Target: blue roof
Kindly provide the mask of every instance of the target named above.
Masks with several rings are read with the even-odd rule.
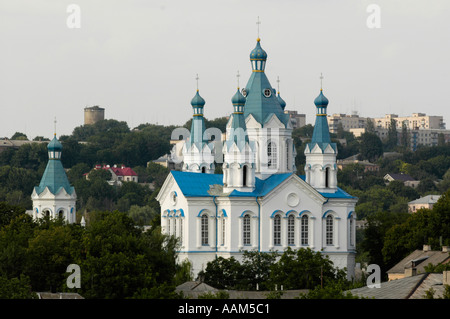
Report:
[[[37,194],[41,194],[47,186],[52,194],[57,194],[62,187],[69,194],[73,194],[74,188],[70,184],[68,180],[67,176],[60,160],[56,159],[49,159],[47,166],[41,179],[40,185],[35,188]]]
[[[247,84],[245,89],[247,93],[244,114],[246,119],[248,115],[252,114],[256,121],[263,125],[268,118],[273,114],[277,116],[281,122],[287,125],[289,119],[289,115],[284,113],[284,111],[267,77],[264,72],[253,72]],[[264,89],[269,89],[272,93],[268,98],[264,94]]]
[[[210,190],[210,186],[215,185],[219,185],[223,186],[223,174],[207,174],[178,171],[170,171],[185,197],[214,197],[208,191]],[[288,178],[293,173],[285,173],[281,174],[274,174],[264,180],[255,177],[255,190],[252,192],[242,192],[234,190],[230,193],[229,197],[259,197],[267,195],[275,188]],[[326,198],[355,198],[339,188],[335,193],[319,193]],[[298,176],[304,180],[304,176]]]

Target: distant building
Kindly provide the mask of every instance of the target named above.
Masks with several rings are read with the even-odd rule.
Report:
[[[94,124],[102,120],[104,120],[105,109],[98,106],[91,106],[93,107],[88,107],[84,108],[84,124],[87,125]]]
[[[379,166],[378,164],[370,163],[371,162],[365,160],[361,160],[361,161],[357,159],[357,155],[344,159],[340,160],[337,160],[337,165],[338,169],[342,170],[343,169],[347,166],[349,165],[356,164],[360,165],[364,167],[364,172],[369,172],[367,171],[374,172],[378,172],[379,170]]]
[[[292,111],[286,110],[284,112],[289,115],[291,124],[293,129],[299,128],[305,126],[306,124],[306,115],[304,114],[300,114],[296,111]]]
[[[423,245],[423,250],[416,250],[407,256],[390,269],[387,272],[389,280],[393,280],[417,275],[425,272],[424,267],[430,264],[435,265],[445,264],[450,262],[449,246],[443,246],[441,250],[431,250],[431,245]]]
[[[434,205],[438,201],[441,196],[442,195],[428,195],[418,199],[408,202],[408,208],[409,212],[413,212],[413,213],[423,208],[430,209],[432,209]]]
[[[356,114],[349,115],[345,114],[335,114],[327,116],[328,126],[329,124],[330,133],[336,134],[338,131],[339,125],[342,125],[343,130],[347,131],[351,131],[353,129],[363,129],[366,127],[367,119]]]
[[[425,130],[432,129],[445,130],[445,124],[442,116],[429,116],[424,113],[413,113],[412,116],[408,116],[400,117],[396,114],[386,114],[385,117],[379,118],[374,118],[373,120],[376,128],[382,128],[389,129],[390,125],[392,119],[396,121],[396,126],[397,130],[401,130],[404,123],[409,130]]]
[[[374,299],[426,299],[426,292],[433,288],[434,294],[434,298],[438,299],[442,299],[445,292],[444,290],[445,285],[450,285],[450,271],[445,271],[442,273],[425,273],[385,282],[381,282],[378,288],[368,286],[360,288],[353,289],[349,291],[352,294],[363,298]]]
[[[0,153],[10,148],[17,149],[23,145],[27,144],[36,143],[48,143],[49,141],[39,141],[19,140],[11,140],[7,138],[4,138],[0,139]]]
[[[96,170],[101,169],[108,170],[111,174],[111,179],[107,182],[111,185],[121,186],[123,181],[124,182],[138,182],[138,176],[136,172],[132,169],[130,167],[120,166],[115,165],[111,167],[110,165],[96,165],[94,169]],[[87,173],[86,175],[85,173],[86,179],[89,179],[89,173]]]
[[[393,173],[389,173],[384,176],[384,181],[385,179],[386,183],[389,183],[395,180],[395,181],[399,181],[403,182],[405,186],[416,188],[420,182],[414,179],[414,178],[407,174],[399,174]]]

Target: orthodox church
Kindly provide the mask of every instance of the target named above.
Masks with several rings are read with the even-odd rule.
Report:
[[[46,216],[53,218],[62,217],[68,223],[76,223],[76,193],[74,187],[70,185],[68,178],[61,162],[62,145],[58,140],[55,133],[54,139],[47,145],[49,159],[47,165],[40,182],[39,186],[34,187],[31,197],[33,202],[33,210],[29,212],[35,220]]]
[[[296,155],[289,116],[284,111],[286,104],[272,87],[265,73],[267,54],[262,48],[260,38],[250,54],[252,73],[245,88],[237,90],[231,99],[232,112],[227,125],[224,140],[211,142],[205,129],[204,114],[205,101],[197,91],[192,101],[193,117],[189,137],[182,142],[182,171],[171,171],[164,183],[157,197],[161,207],[161,224],[163,232],[178,237],[181,244],[179,255],[180,260],[187,259],[192,263],[194,275],[206,268],[207,263],[217,257],[242,259],[243,251],[271,252],[276,251],[281,253],[288,247],[295,249],[308,247],[329,256],[336,267],[346,268],[348,278],[354,277],[355,255],[355,206],[357,199],[337,187],[336,144],[331,142],[327,121],[328,100],[321,90],[314,102],[317,110],[313,137],[305,149],[306,163],[304,168],[305,176],[296,175],[295,159]],[[214,174],[216,163],[222,162],[222,174]]]

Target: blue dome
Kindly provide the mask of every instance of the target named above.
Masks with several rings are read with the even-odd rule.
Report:
[[[267,58],[267,53],[261,48],[260,44],[260,40],[258,37],[256,47],[251,51],[250,55],[250,59],[253,60],[266,60]]]
[[[205,104],[205,100],[199,95],[199,91],[197,89],[197,92],[193,99],[191,101],[191,105],[194,107],[203,107]]]
[[[286,106],[286,102],[282,99],[279,93],[278,92],[277,98],[283,110],[284,110],[285,106]]]
[[[47,147],[49,151],[61,151],[62,149],[62,144],[57,140],[56,135],[50,143],[49,143]]]
[[[314,100],[314,104],[318,107],[325,107],[327,106],[329,102],[327,98],[323,95],[322,91],[321,89],[319,96]]]
[[[246,99],[241,93],[238,88],[236,93],[234,95],[231,100],[233,105],[244,105],[246,101]]]

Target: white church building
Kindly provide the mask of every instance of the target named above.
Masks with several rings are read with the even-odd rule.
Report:
[[[245,250],[264,252],[277,251],[281,253],[288,247],[299,249],[308,247],[329,257],[336,267],[347,269],[348,278],[354,277],[355,255],[355,206],[357,199],[337,187],[336,145],[331,142],[327,121],[327,99],[321,92],[314,102],[317,110],[315,126],[311,142],[307,144],[305,151],[306,159],[305,176],[296,175],[295,158],[296,154],[292,136],[292,128],[288,115],[284,113],[285,103],[272,87],[265,73],[267,54],[261,47],[259,37],[256,46],[250,55],[252,74],[245,88],[236,92],[231,100],[233,111],[227,124],[226,138],[220,144],[222,149],[217,149],[217,142],[210,142],[206,133],[203,114],[205,103],[198,90],[191,103],[194,112],[189,138],[185,139],[182,149],[183,171],[171,171],[164,183],[157,197],[161,207],[161,224],[163,233],[178,237],[181,244],[179,255],[180,260],[187,258],[192,263],[194,275],[206,268],[207,263],[217,257],[241,259]],[[218,158],[223,161],[223,174],[213,174]]]
[[[62,145],[58,140],[55,135],[53,139],[47,146],[49,159],[47,165],[40,182],[39,186],[34,187],[31,197],[33,204],[33,210],[28,212],[35,220],[45,217],[54,218],[62,218],[68,223],[76,223],[76,201],[77,197],[74,187],[70,185],[68,178],[61,162],[62,149]]]

